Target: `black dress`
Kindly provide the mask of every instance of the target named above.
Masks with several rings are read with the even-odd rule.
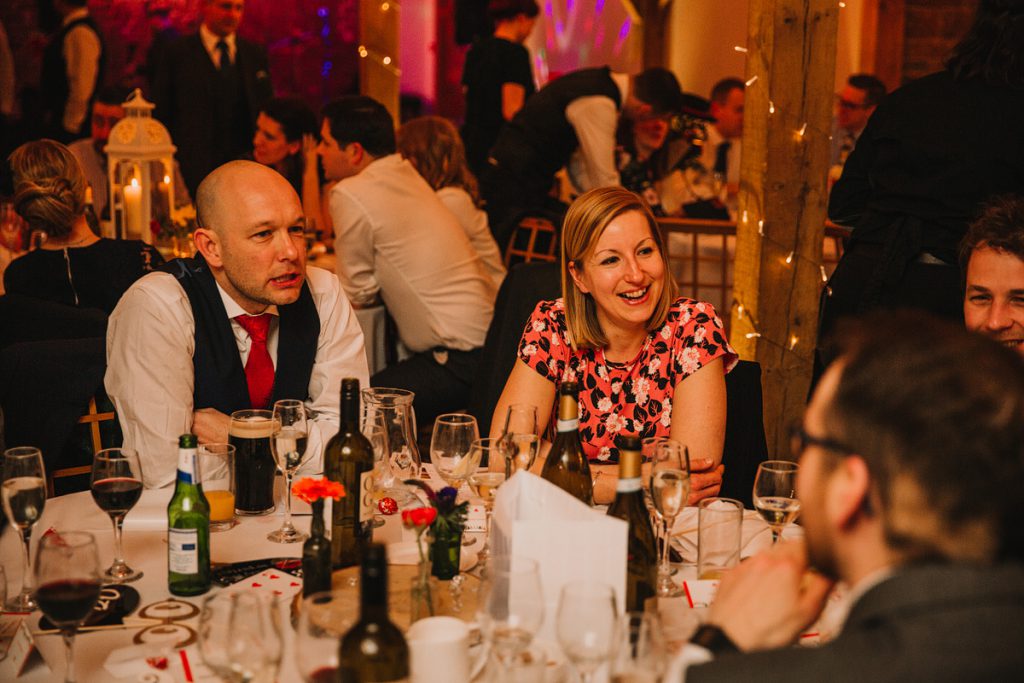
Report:
[[[505,121],[502,108],[502,87],[506,82],[521,85],[525,90],[525,99],[532,95],[535,90],[528,51],[523,46],[504,39],[491,36],[475,43],[467,53],[462,80],[466,97],[465,123],[461,131],[470,169],[478,175]]]
[[[71,306],[101,309],[108,313],[112,312],[123,293],[138,279],[164,262],[163,257],[151,246],[136,240],[101,239],[90,246],[53,250],[38,249],[14,260],[5,271],[4,282],[7,293],[33,297]]]

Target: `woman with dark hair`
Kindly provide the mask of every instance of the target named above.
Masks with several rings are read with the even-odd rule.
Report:
[[[300,197],[310,230],[329,230],[329,226],[325,226],[321,197],[321,181],[318,164],[317,150],[319,126],[316,115],[304,100],[293,97],[280,97],[269,100],[262,108],[257,118],[252,157],[257,162],[273,168],[286,178]],[[325,241],[330,244],[329,236],[325,236]]]
[[[541,433],[552,419],[557,389],[567,379],[579,383],[579,434],[592,471],[608,476],[595,477],[594,502],[607,503],[614,497],[618,452],[613,440],[620,434],[670,437],[688,445],[692,467],[690,504],[718,493],[721,484],[726,408],[725,374],[738,361],[712,305],[678,296],[676,282],[671,278],[663,237],[651,212],[638,195],[618,187],[604,187],[582,194],[569,208],[562,231],[561,250],[562,298],[537,304],[519,344],[519,355],[495,409],[491,433],[500,425],[510,404],[534,405]]]
[[[872,115],[834,188],[829,202],[829,217],[835,222],[855,228],[849,245],[823,294],[819,339],[824,341],[839,317],[878,308],[917,307],[959,322],[963,314],[960,271],[957,265],[957,246],[979,206],[990,195],[1024,192],[1024,0],[981,0],[973,26],[955,49],[944,70],[906,84],[887,97]]]
[[[6,293],[28,296],[76,307],[101,309],[110,314],[122,295],[134,281],[164,262],[154,247],[135,240],[114,240],[97,237],[89,228],[85,214],[86,178],[75,156],[63,144],[46,139],[23,144],[9,156],[15,186],[14,205],[16,211],[42,239],[41,247],[13,261],[3,274]]]

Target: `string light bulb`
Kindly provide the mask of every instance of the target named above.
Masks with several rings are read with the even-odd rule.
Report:
[[[789,342],[789,350],[791,350],[792,351],[798,342],[799,341],[799,337],[795,335],[791,335]]]
[[[388,56],[384,56],[382,59],[383,65],[387,65],[391,64],[392,59]]]
[[[796,252],[792,251],[786,256],[785,262],[787,265],[792,264],[795,253]]]
[[[737,45],[733,47],[735,51],[741,53],[747,53],[748,49],[745,47],[738,45]]]
[[[759,236],[764,237],[765,234],[764,229],[764,221],[765,220],[761,219],[758,222],[758,232]]]
[[[762,335],[758,332],[751,332],[745,334],[745,338],[748,339],[760,338]]]
[[[750,87],[755,83],[756,83],[758,79],[758,75],[754,75],[744,83],[746,87]]]
[[[828,278],[824,265],[819,265],[821,275],[823,284],[828,282]]]
[[[774,114],[775,112],[775,107],[774,103],[771,99],[769,102],[769,114]]]

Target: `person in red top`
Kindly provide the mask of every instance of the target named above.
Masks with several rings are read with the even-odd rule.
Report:
[[[536,405],[541,432],[551,420],[558,384],[571,379],[580,383],[580,437],[593,469],[609,476],[596,477],[595,502],[607,502],[614,496],[617,453],[613,440],[619,433],[671,437],[689,446],[693,470],[690,503],[717,494],[721,484],[726,404],[725,375],[738,361],[712,305],[678,296],[676,283],[670,276],[663,239],[652,214],[638,195],[614,186],[585,192],[569,209],[562,232],[562,299],[539,302],[528,322],[519,346],[519,360],[509,377],[495,411],[496,426],[511,403]]]

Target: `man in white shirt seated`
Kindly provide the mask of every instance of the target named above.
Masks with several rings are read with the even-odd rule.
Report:
[[[385,106],[368,97],[350,95],[325,106],[319,151],[327,179],[337,181],[328,198],[334,228],[338,278],[355,306],[370,306],[382,300],[396,323],[400,339],[413,356],[374,375],[370,384],[414,390],[416,417],[425,423],[442,413],[466,407],[492,313],[497,288],[457,220],[413,166],[397,154],[393,122]]]
[[[737,78],[725,78],[714,85],[710,94],[710,114],[715,121],[706,127],[707,137],[701,155],[701,163],[709,174],[708,180],[714,185],[716,194],[727,204],[735,204],[732,200],[738,191],[740,171],[742,137],[744,121],[745,95],[745,83]]]
[[[964,318],[967,328],[985,334],[1024,356],[1024,196],[1003,196],[991,200],[983,209],[981,214],[969,228],[961,245],[961,262],[965,276]]]
[[[198,228],[193,236],[198,253],[195,259],[177,259],[136,282],[122,298],[108,322],[106,388],[114,402],[124,434],[124,445],[139,452],[146,487],[169,485],[175,478],[177,436],[188,431],[197,434],[201,443],[227,442],[231,412],[251,408],[271,408],[275,399],[302,399],[315,414],[307,447],[315,454],[309,467],[317,468],[324,445],[338,428],[340,379],[355,376],[366,387],[369,376],[361,328],[334,274],[305,265],[304,219],[300,199],[286,179],[274,170],[252,161],[234,161],[217,168],[203,180],[197,192]]]
[[[688,662],[685,681],[785,681],[989,681],[1018,679],[1024,667],[1024,537],[1018,499],[1024,488],[1024,365],[1016,354],[986,338],[919,312],[884,312],[844,331],[842,352],[822,377],[793,441],[801,462],[796,485],[806,543],[785,542],[744,562],[724,576],[706,620],[676,663]],[[845,583],[850,608],[839,635],[819,647],[791,647],[819,615],[834,579]],[[678,683],[682,680],[676,667],[664,680]]]

